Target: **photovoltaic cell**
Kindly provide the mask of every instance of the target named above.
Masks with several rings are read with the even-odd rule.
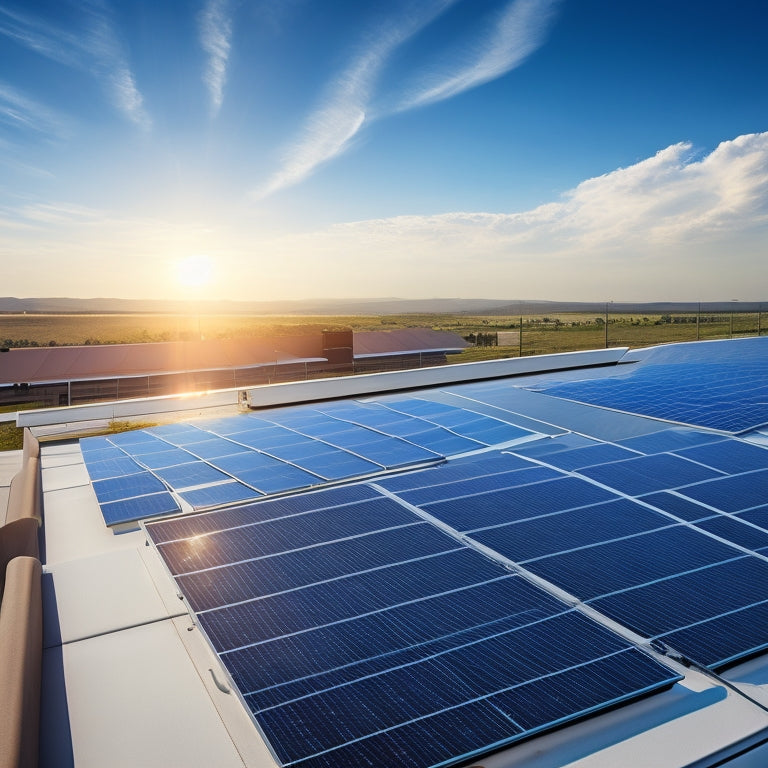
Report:
[[[110,479],[95,481],[92,484],[98,500],[100,504],[165,491],[166,487],[161,481],[149,472],[144,471],[134,474]]]
[[[206,460],[211,460],[216,458],[235,454],[242,451],[244,447],[237,443],[223,438],[213,437],[210,439],[191,444],[187,444],[187,450],[191,453],[200,458]]]
[[[568,450],[555,452],[540,458],[545,462],[560,469],[571,471],[590,466],[637,457],[638,454],[624,448],[608,443],[601,443],[594,445]]]
[[[699,462],[715,469],[731,474],[736,474],[759,469],[768,469],[768,449],[734,439],[730,439],[701,446],[679,451],[676,454],[690,460]]]
[[[123,453],[121,457],[105,459],[96,461],[89,461],[86,466],[90,479],[94,481],[124,476],[138,473],[143,471],[143,468],[130,458]]]
[[[233,481],[192,490],[179,492],[179,496],[195,509],[200,509],[225,504],[253,500],[263,494],[235,481]]]
[[[626,494],[636,496],[656,491],[682,486],[720,476],[719,472],[669,454],[657,454],[579,469],[579,473]]]
[[[186,488],[224,481],[228,479],[228,475],[201,461],[194,461],[187,463],[154,470],[154,473],[172,488],[182,490]]]
[[[722,435],[683,428],[667,429],[618,441],[618,445],[635,450],[647,455],[678,450],[722,440]]]
[[[713,510],[702,506],[688,499],[671,492],[662,491],[657,493],[650,494],[643,496],[642,503],[650,504],[658,509],[668,512],[685,521],[695,521],[709,517],[715,514]]]
[[[718,514],[713,517],[697,522],[696,527],[727,540],[752,551],[757,551],[768,547],[768,531],[733,518]]]
[[[170,493],[162,492],[106,503],[99,506],[106,524],[110,526],[123,523],[132,522],[140,519],[175,513],[179,511],[179,505]]]
[[[279,468],[261,468],[233,473],[239,481],[256,489],[265,494],[271,494],[311,487],[319,484],[323,481],[317,475],[309,473],[291,465],[285,464]]]
[[[687,497],[725,512],[737,512],[763,505],[768,497],[768,470],[761,470],[753,472],[725,477],[680,489],[679,493]]]
[[[591,438],[574,433],[567,433],[550,438],[544,438],[514,447],[514,453],[522,456],[539,457],[543,457],[549,454],[561,451],[594,445],[602,444]]]
[[[423,505],[424,510],[455,529],[465,532],[539,516],[545,514],[588,505],[617,498],[614,494],[577,478],[567,477],[560,479],[536,483],[515,488],[489,492],[471,497]]]
[[[169,445],[168,450],[164,450],[156,453],[146,454],[142,455],[140,461],[144,466],[153,471],[159,469],[189,462],[195,459],[193,455],[181,449],[173,447]]]

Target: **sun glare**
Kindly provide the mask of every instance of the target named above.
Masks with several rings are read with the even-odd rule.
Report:
[[[210,282],[212,274],[213,266],[211,259],[205,255],[193,255],[182,259],[176,264],[177,279],[179,284],[186,289],[199,289],[205,286]]]

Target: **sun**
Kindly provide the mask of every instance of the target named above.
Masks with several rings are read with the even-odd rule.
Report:
[[[212,277],[213,265],[212,260],[206,255],[190,255],[177,262],[176,267],[177,279],[179,284],[186,289],[199,289],[208,285]]]

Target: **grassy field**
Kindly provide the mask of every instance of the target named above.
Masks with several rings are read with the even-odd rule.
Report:
[[[254,316],[232,315],[0,315],[0,344],[12,347],[125,343],[277,336],[350,328],[356,331],[387,330],[411,327],[426,327],[454,332],[461,335],[513,332],[516,343],[505,346],[478,347],[463,354],[466,359],[517,356],[521,350],[518,335],[521,318],[514,316],[484,316],[439,314],[387,316]],[[697,327],[696,315],[652,316],[642,317],[616,314],[608,316],[608,346],[638,347],[670,342],[757,334],[759,325],[762,332],[765,318],[754,313],[722,313],[703,317]],[[606,346],[605,318],[582,314],[562,314],[547,316],[523,316],[522,321],[522,355],[528,355],[598,348]]]

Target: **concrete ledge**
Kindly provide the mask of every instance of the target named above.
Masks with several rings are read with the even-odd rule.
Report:
[[[517,358],[474,362],[418,369],[274,384],[247,389],[247,404],[252,408],[257,408],[336,398],[348,397],[468,382],[578,368],[617,364],[629,349],[622,347],[603,350],[573,352]]]

